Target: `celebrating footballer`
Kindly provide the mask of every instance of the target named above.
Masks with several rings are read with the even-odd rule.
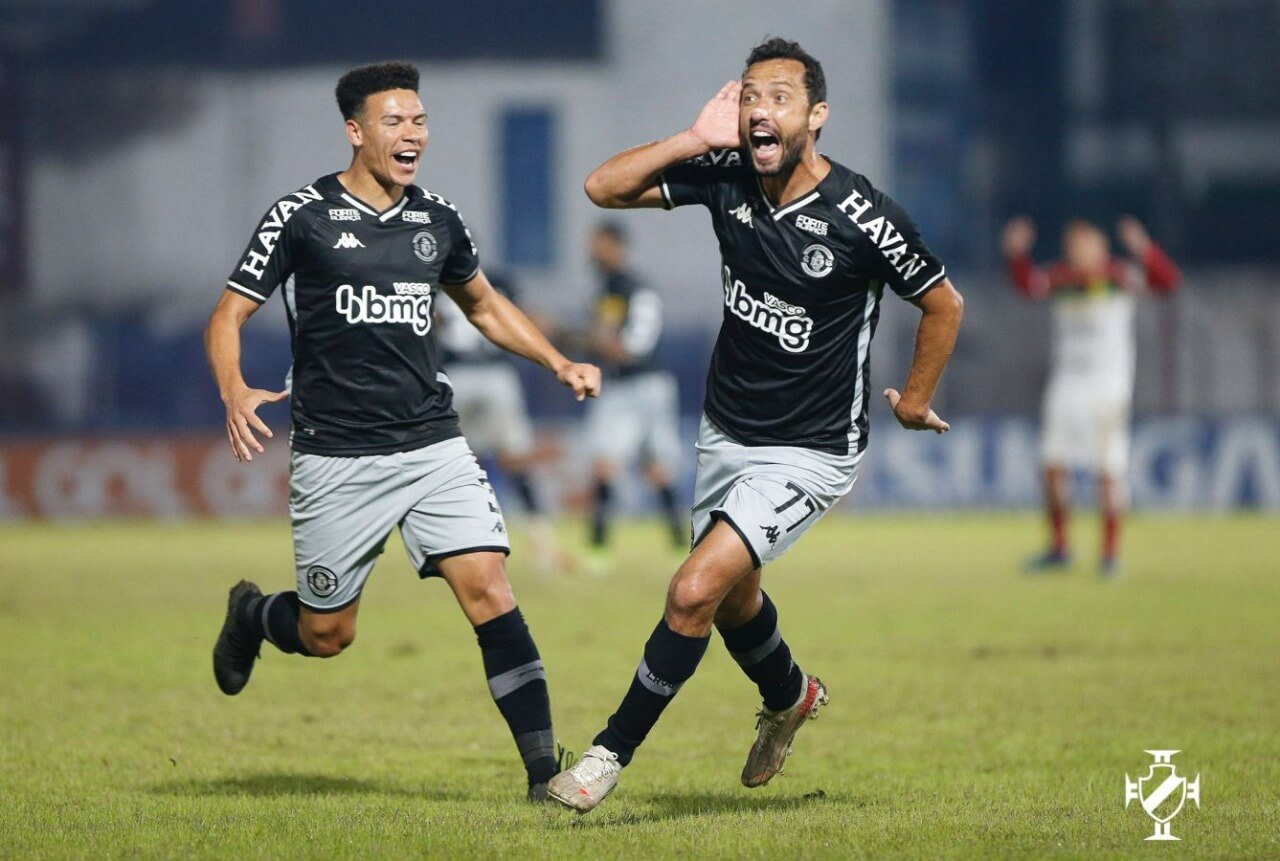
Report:
[[[822,65],[795,43],[774,37],[751,50],[741,80],[728,83],[705,105],[690,128],[666,139],[620,152],[590,174],[585,188],[593,203],[606,208],[670,208],[698,204],[708,209],[722,256],[723,321],[711,362],[697,449],[692,551],[669,583],[663,616],[655,626],[622,701],[577,764],[551,780],[550,797],[582,813],[594,809],[616,786],[621,773],[705,654],[713,628],[763,698],[754,741],[740,779],[748,787],[764,786],[783,768],[797,730],[829,700],[824,684],[797,664],[780,632],[777,610],[761,586],[762,568],[780,557],[852,488],[868,441],[869,350],[885,288],[921,309],[912,364],[903,389],[883,393],[903,428],[944,433],[949,427],[929,405],[954,344],[964,303],[907,213],[863,176],[819,153],[815,146],[829,113]]]

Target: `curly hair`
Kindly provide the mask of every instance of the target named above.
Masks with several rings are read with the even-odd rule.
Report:
[[[419,72],[416,66],[408,62],[392,61],[358,67],[344,74],[337,83],[335,94],[341,112],[346,121],[354,118],[363,110],[366,98],[373,94],[394,89],[407,89],[417,92],[419,85]]]

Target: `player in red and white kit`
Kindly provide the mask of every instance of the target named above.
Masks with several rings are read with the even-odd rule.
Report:
[[[1014,286],[1024,297],[1053,300],[1053,360],[1042,408],[1042,455],[1046,506],[1053,539],[1048,551],[1032,560],[1029,570],[1042,571],[1065,567],[1072,561],[1067,534],[1069,510],[1069,470],[1086,469],[1098,477],[1103,529],[1100,569],[1104,577],[1118,573],[1119,528],[1127,499],[1126,486],[1135,367],[1134,296],[1143,291],[1166,296],[1178,288],[1180,273],[1135,217],[1121,218],[1116,231],[1131,260],[1112,258],[1106,233],[1088,221],[1076,220],[1067,225],[1062,237],[1063,261],[1044,267],[1037,266],[1030,256],[1037,231],[1028,217],[1012,218],[1003,231],[1003,250]]]

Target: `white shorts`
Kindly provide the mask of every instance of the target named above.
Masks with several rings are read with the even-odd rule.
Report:
[[[423,577],[439,574],[436,563],[451,556],[484,551],[510,553],[507,532],[499,505],[486,476],[462,436],[412,451],[356,457],[333,457],[293,452],[291,456],[290,502],[298,591],[301,604],[313,610],[334,613],[358,599],[375,561],[383,551],[389,533],[398,525],[411,563]]]
[[[664,371],[654,371],[625,376],[608,378],[599,397],[590,403],[586,427],[590,451],[596,459],[625,464],[637,458],[663,467],[671,474],[678,472],[680,461],[680,444],[678,430],[678,391],[674,376]]]
[[[1130,446],[1131,393],[1077,379],[1059,377],[1051,380],[1044,399],[1042,411],[1041,456],[1045,465],[1087,470],[1107,475],[1122,476],[1127,472]]]
[[[698,457],[692,515],[692,542],[695,546],[710,530],[717,519],[725,521],[741,536],[758,568],[779,558],[852,488],[857,476],[862,453],[839,455],[802,448],[778,446],[745,446],[730,439],[704,415],[701,421],[697,449]]]
[[[506,362],[501,360],[481,364],[459,365],[448,368],[447,375],[452,391],[452,403],[460,418],[462,430],[473,450],[482,456],[505,455],[519,457],[527,455],[533,450],[533,434],[519,377],[515,369]]]

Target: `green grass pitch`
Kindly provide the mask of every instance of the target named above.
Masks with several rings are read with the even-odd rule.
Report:
[[[237,698],[222,697],[213,684],[208,657],[230,583],[245,575],[271,591],[292,583],[287,524],[18,526],[0,528],[0,732],[0,857],[916,857],[1278,857],[1280,842],[1280,520],[1263,517],[1136,517],[1129,530],[1127,568],[1121,582],[1101,583],[1085,562],[1066,577],[1019,577],[1018,561],[1040,544],[1040,525],[1031,515],[851,516],[822,522],[765,578],[798,661],[828,683],[833,703],[799,735],[788,773],[760,791],[741,788],[736,779],[753,734],[754,691],[717,641],[604,806],[586,817],[526,804],[514,747],[487,693],[472,633],[441,581],[418,582],[394,537],[369,583],[356,646],[332,662],[285,657],[266,645],[250,686]],[[580,751],[622,695],[660,608],[673,561],[653,524],[623,527],[613,575],[537,580],[518,553],[510,565],[519,599],[547,663],[558,735]],[[1143,843],[1153,826],[1136,805],[1124,810],[1124,776],[1146,774],[1149,748],[1177,748],[1180,772],[1201,775],[1202,808],[1187,807],[1172,823],[1179,844]],[[1083,552],[1094,539],[1086,520],[1078,527]]]

